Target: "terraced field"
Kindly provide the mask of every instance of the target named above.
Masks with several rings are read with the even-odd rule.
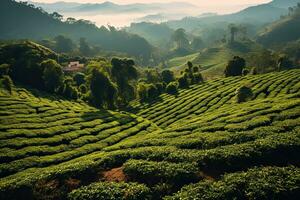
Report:
[[[180,91],[177,96],[163,95],[151,104],[143,104],[132,102],[130,112],[115,112],[95,109],[82,103],[59,100],[34,95],[28,91],[16,88],[12,96],[1,90],[0,96],[0,138],[0,177],[0,199],[28,199],[40,197],[51,199],[164,199],[299,199],[300,195],[299,153],[300,145],[300,70],[291,70],[283,72],[252,76],[218,79]],[[250,85],[254,95],[253,100],[239,104],[235,102],[235,90],[245,84]]]

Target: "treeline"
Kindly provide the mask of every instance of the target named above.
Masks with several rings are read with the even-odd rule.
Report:
[[[81,43],[87,42],[88,44],[92,44],[96,47],[101,47],[101,50],[106,51],[113,51],[125,53],[131,56],[134,56],[136,60],[143,64],[147,64],[152,61],[153,47],[143,38],[137,35],[128,33],[124,31],[118,30],[114,26],[105,27],[103,26],[99,28],[92,22],[85,20],[77,20],[73,18],[68,18],[64,21],[62,16],[57,13],[48,14],[41,8],[37,8],[30,4],[22,2],[17,2],[13,0],[0,0],[0,22],[1,26],[0,39],[6,40],[13,39],[24,39],[24,38],[37,41],[43,40],[45,38],[54,38],[60,35],[62,35],[75,41],[79,41],[82,37],[87,39]],[[62,38],[55,38],[56,42]],[[90,51],[83,51],[89,55]]]

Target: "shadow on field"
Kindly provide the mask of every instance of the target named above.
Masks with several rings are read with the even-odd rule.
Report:
[[[114,112],[102,109],[97,110],[99,111],[90,112],[86,112],[80,116],[85,121],[90,121],[94,120],[99,119],[103,120],[103,123],[115,121],[119,122],[121,124],[125,124],[129,122],[133,122],[138,120],[127,113],[122,112],[122,111],[118,113],[114,113]]]

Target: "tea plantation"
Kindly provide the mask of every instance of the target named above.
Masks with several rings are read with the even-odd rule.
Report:
[[[300,199],[300,69],[261,75],[225,78],[214,80],[182,90],[176,96],[164,94],[150,103],[131,102],[130,110],[117,112],[97,109],[83,103],[64,100],[18,87],[14,88],[12,95],[0,88],[0,199],[69,199],[73,200],[98,199],[126,199],[130,200],[147,199],[282,199]],[[252,89],[252,98],[244,103],[236,103],[236,90],[245,85]]]

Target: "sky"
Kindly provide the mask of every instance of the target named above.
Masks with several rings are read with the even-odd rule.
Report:
[[[182,0],[182,2],[187,2],[200,6],[211,6],[230,5],[240,5],[259,4],[269,2],[272,0]],[[141,3],[166,2],[170,2],[179,1],[181,0],[160,0],[162,1],[154,0],[111,0],[109,1],[121,4],[137,3]],[[102,0],[64,0],[62,1],[69,2],[88,3],[98,3],[105,2]],[[47,3],[59,1],[57,0],[33,0],[31,1],[39,2],[43,2]]]
[[[236,12],[253,5],[261,4],[270,2],[272,0],[31,0],[31,1],[43,3],[50,3],[60,1],[70,2],[85,3],[102,3],[108,1],[119,4],[143,3],[152,4],[150,3],[184,2],[190,3],[196,6],[190,10],[173,10],[172,14],[176,18],[166,18],[167,20],[174,19],[180,19],[183,15],[187,16],[186,12],[190,16],[195,16],[199,15],[203,13],[211,13],[226,14]],[[96,23],[99,26],[109,24],[119,27],[126,26],[133,22],[135,22],[139,19],[148,15],[159,14],[161,13],[131,13],[129,14],[117,13],[109,15],[100,13],[91,15],[87,14],[83,15],[80,13],[60,13],[67,17],[73,17],[77,19],[86,19]],[[170,14],[171,10],[169,10],[162,14],[168,13]]]

